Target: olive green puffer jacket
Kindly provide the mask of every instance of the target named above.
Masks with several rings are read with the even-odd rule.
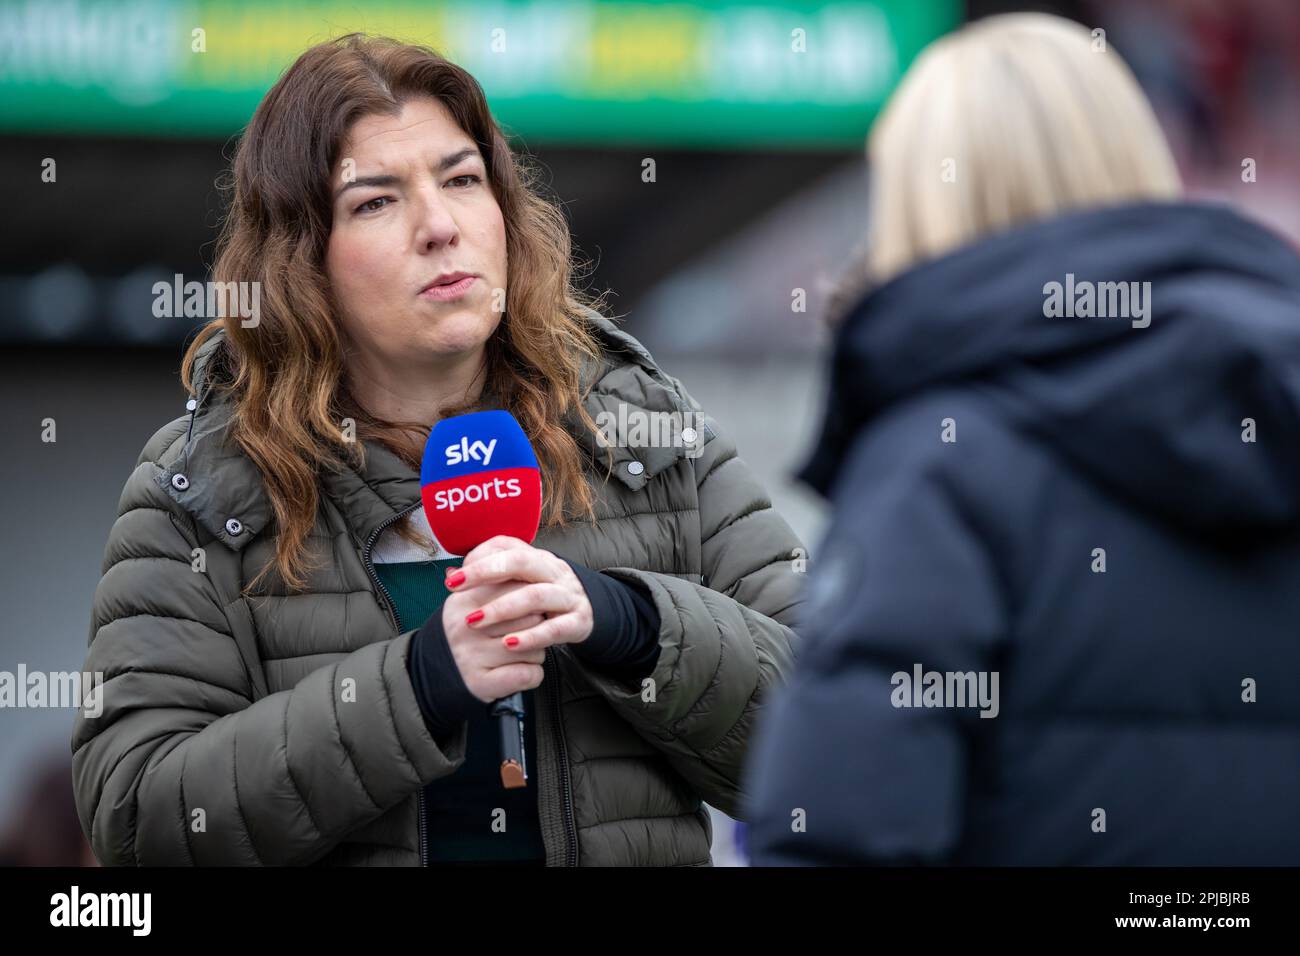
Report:
[[[204,344],[191,411],[151,437],[123,490],[94,599],[86,670],[104,674],[102,714],[92,719],[79,710],[72,737],[74,785],[80,821],[98,859],[106,865],[420,865],[419,792],[423,786],[463,763],[468,725],[442,750],[427,729],[405,666],[413,629],[400,633],[376,585],[368,552],[381,531],[420,505],[419,475],[385,449],[369,443],[365,471],[324,472],[321,505],[309,545],[321,562],[302,594],[271,585],[250,599],[240,591],[274,552],[272,511],[257,470],[237,447],[221,447],[230,408],[205,374],[224,335]],[[539,813],[548,865],[710,865],[711,823],[701,800],[737,816],[744,762],[755,723],[769,693],[791,670],[801,575],[795,572],[801,545],[724,433],[634,339],[594,313],[589,319],[603,346],[603,358],[586,369],[591,416],[628,410],[692,414],[705,423],[693,446],[615,448],[615,475],[592,478],[599,520],[541,531],[534,545],[649,588],[661,616],[660,655],[649,694],[589,671],[562,645],[549,649],[537,703]],[[593,457],[599,448],[589,433],[580,439]]]

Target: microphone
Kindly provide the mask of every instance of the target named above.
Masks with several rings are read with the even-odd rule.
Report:
[[[463,556],[488,539],[505,534],[532,543],[539,526],[542,500],[541,477],[536,456],[521,426],[507,410],[488,410],[443,419],[434,426],[426,443],[421,468],[422,500],[431,530],[448,553]],[[492,703],[490,713],[497,717],[501,738],[501,775],[504,788],[524,787],[527,780],[523,722],[525,714],[522,691]]]

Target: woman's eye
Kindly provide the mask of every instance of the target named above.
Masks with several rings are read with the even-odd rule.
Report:
[[[391,201],[390,197],[384,196],[375,198],[363,203],[356,208],[355,212],[367,212],[374,211],[383,207],[377,204]]]
[[[482,178],[475,174],[464,174],[451,179],[448,184],[457,188],[464,188],[470,185],[480,183]]]

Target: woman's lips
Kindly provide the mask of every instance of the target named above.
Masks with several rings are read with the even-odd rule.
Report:
[[[466,294],[477,279],[477,276],[469,275],[447,284],[430,286],[420,293],[420,297],[437,301],[449,301],[457,299]]]

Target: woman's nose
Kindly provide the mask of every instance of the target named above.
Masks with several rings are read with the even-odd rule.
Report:
[[[458,241],[459,229],[455,219],[446,205],[437,198],[427,197],[423,201],[419,210],[417,244],[420,248],[431,249],[446,245],[453,245]]]

